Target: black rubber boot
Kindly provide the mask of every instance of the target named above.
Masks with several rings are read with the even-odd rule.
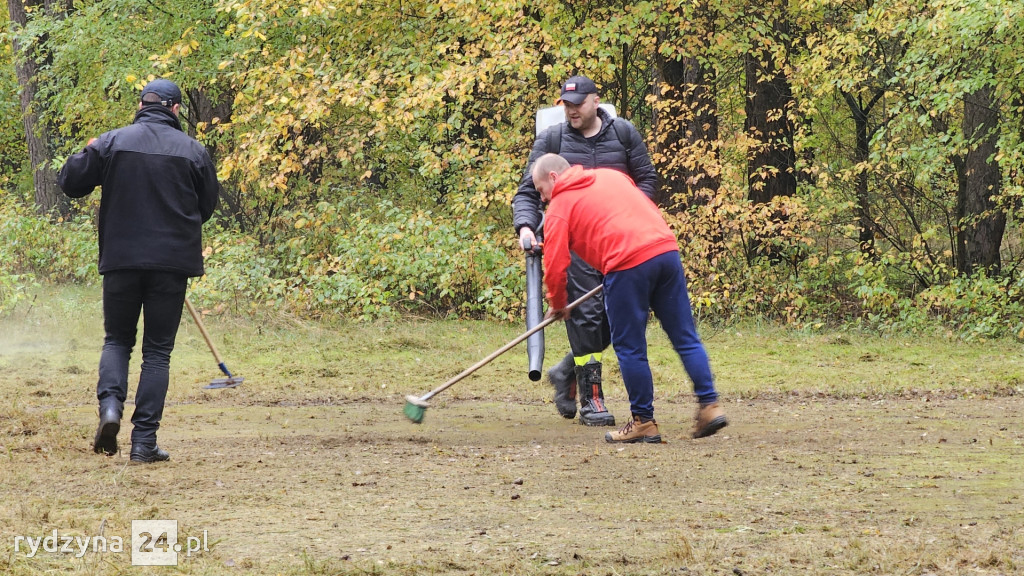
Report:
[[[602,363],[591,360],[584,365],[575,367],[579,393],[580,406],[579,413],[581,423],[588,426],[615,426],[615,419],[605,406],[602,385]]]
[[[560,415],[567,419],[573,419],[577,411],[576,393],[577,387],[574,358],[570,352],[561,362],[548,371],[548,377],[555,390],[553,400]]]
[[[93,446],[94,452],[109,455],[114,455],[118,452],[117,437],[120,427],[120,422],[122,415],[122,408],[119,402],[107,402],[100,406],[99,413],[99,424],[94,438],[94,442]]]

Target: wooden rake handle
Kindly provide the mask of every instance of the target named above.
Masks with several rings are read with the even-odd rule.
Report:
[[[558,319],[554,317],[549,317],[503,346],[486,357],[438,387],[423,395],[419,400],[424,402],[439,393],[445,390],[525,340],[535,333],[540,331]],[[603,285],[599,285],[564,308],[568,312],[595,295],[603,289]]]
[[[223,365],[223,363],[217,349],[205,328],[203,323],[199,314],[187,297],[185,298],[185,304],[189,312],[216,360],[219,365]]]

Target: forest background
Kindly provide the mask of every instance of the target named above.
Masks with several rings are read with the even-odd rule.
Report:
[[[803,328],[846,327],[908,331],[939,329],[958,338],[1024,337],[1024,246],[1021,241],[1024,152],[1024,4],[1014,0],[572,1],[546,6],[527,1],[185,0],[171,4],[130,0],[8,0],[0,46],[0,314],[17,306],[40,283],[97,283],[95,229],[100,194],[71,202],[56,188],[56,169],[91,137],[131,122],[141,86],[154,77],[170,77],[185,91],[183,126],[211,150],[223,184],[221,208],[206,229],[207,275],[191,284],[192,297],[210,311],[246,313],[272,309],[307,318],[386,319],[406,316],[475,317],[520,320],[526,283],[509,207],[534,137],[535,112],[554,103],[562,80],[577,72],[594,78],[607,101],[642,132],[662,180],[657,202],[677,233],[695,310],[703,321],[766,320]]]

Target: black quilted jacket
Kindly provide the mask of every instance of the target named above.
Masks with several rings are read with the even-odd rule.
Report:
[[[598,134],[591,138],[584,138],[582,134],[564,122],[548,128],[539,135],[535,141],[520,184],[512,201],[513,209],[513,224],[517,234],[524,225],[536,231],[540,223],[542,203],[538,192],[534,186],[531,174],[532,166],[536,159],[548,152],[560,153],[571,165],[581,165],[585,168],[611,168],[629,175],[640,190],[653,199],[657,183],[657,175],[641,136],[628,120],[619,117],[613,118],[603,109],[599,109],[598,114],[602,121],[602,127]],[[619,133],[612,123],[626,123],[627,129],[620,132],[628,137],[620,140]],[[550,130],[561,130],[560,141],[549,134]],[[560,150],[548,150],[552,142],[559,142]]]

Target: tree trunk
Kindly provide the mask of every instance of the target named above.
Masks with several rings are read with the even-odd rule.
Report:
[[[869,195],[869,174],[862,169],[857,175],[855,185],[856,207],[859,235],[858,241],[861,253],[873,259],[875,255],[875,235],[876,225],[871,214],[871,203]],[[855,135],[856,140],[854,158],[855,165],[862,166],[869,160],[869,142],[870,138],[869,117],[870,111],[879,100],[884,92],[880,90],[875,93],[870,102],[865,104],[850,93],[842,92],[855,124]]]
[[[769,203],[774,198],[795,195],[797,182],[795,165],[796,161],[793,145],[794,131],[791,115],[794,105],[794,99],[786,73],[790,39],[784,4],[773,4],[766,7],[755,8],[755,17],[770,18],[770,38],[754,38],[755,46],[743,57],[746,87],[746,104],[745,133],[750,142],[747,154],[748,199],[756,205]],[[747,250],[748,260],[765,254],[774,262],[782,257],[773,250],[766,250],[765,245],[777,223],[787,221],[787,215],[778,211],[771,214],[761,227],[752,231]],[[781,54],[775,51],[774,47],[783,47]]]
[[[15,54],[15,73],[21,90],[20,103],[29,159],[33,168],[34,198],[37,211],[41,214],[46,214],[56,217],[66,217],[70,215],[70,202],[58,186],[56,180],[56,171],[52,166],[53,154],[51,146],[50,127],[40,120],[36,109],[38,89],[36,78],[38,68],[36,63],[43,39],[29,46],[23,46],[21,41],[15,38],[12,44]],[[28,23],[28,17],[25,9],[26,5],[47,10],[66,10],[67,2],[60,2],[32,0],[8,0],[8,10],[13,27],[24,30]]]
[[[957,234],[957,267],[959,271],[968,274],[980,270],[998,273],[1001,266],[1000,249],[1006,222],[1006,216],[996,203],[1001,187],[1001,175],[998,163],[992,159],[996,152],[1000,130],[998,113],[992,87],[986,86],[965,97],[963,124],[964,135],[971,143],[964,160],[964,169],[959,180],[957,214],[960,224]]]
[[[659,111],[659,131],[662,135],[660,146],[664,152],[658,167],[664,182],[655,201],[661,206],[666,207],[679,203],[681,208],[691,205],[703,204],[716,195],[720,185],[720,166],[717,147],[719,136],[717,105],[714,92],[714,72],[703,66],[696,58],[683,57],[665,61],[662,66],[664,84],[661,91],[661,98],[670,105]]]
[[[790,84],[783,71],[783,63],[774,62],[775,55],[763,47],[745,55],[746,101],[745,130],[752,143],[747,156],[748,198],[755,203],[765,203],[778,196],[790,196],[796,193],[795,156],[793,145],[793,127],[790,116],[794,103]],[[780,36],[788,34],[788,25],[778,19],[772,27]]]
[[[197,135],[196,126],[200,123],[206,123],[209,127],[215,118],[221,123],[231,122],[233,94],[222,94],[215,100],[211,98],[205,89],[186,90],[188,97],[188,117],[183,119],[188,132],[194,139]],[[235,188],[226,186],[221,182],[220,210],[226,215],[234,219],[244,229],[247,224],[243,216],[243,207],[239,191]],[[218,161],[220,150],[216,143],[207,143],[206,148],[216,166]]]
[[[706,2],[702,2],[695,10],[691,20],[679,9],[676,15],[679,22],[693,22],[702,33],[690,54],[671,55],[660,59],[661,83],[657,92],[659,104],[656,108],[655,131],[658,136],[654,157],[656,166],[663,181],[655,198],[657,205],[670,210],[684,210],[689,206],[705,204],[717,194],[720,186],[721,166],[718,152],[719,126],[715,84],[717,79],[715,71],[700,58],[709,52],[708,42],[714,37],[714,15]],[[679,29],[667,31],[666,36],[670,38],[681,33]]]

